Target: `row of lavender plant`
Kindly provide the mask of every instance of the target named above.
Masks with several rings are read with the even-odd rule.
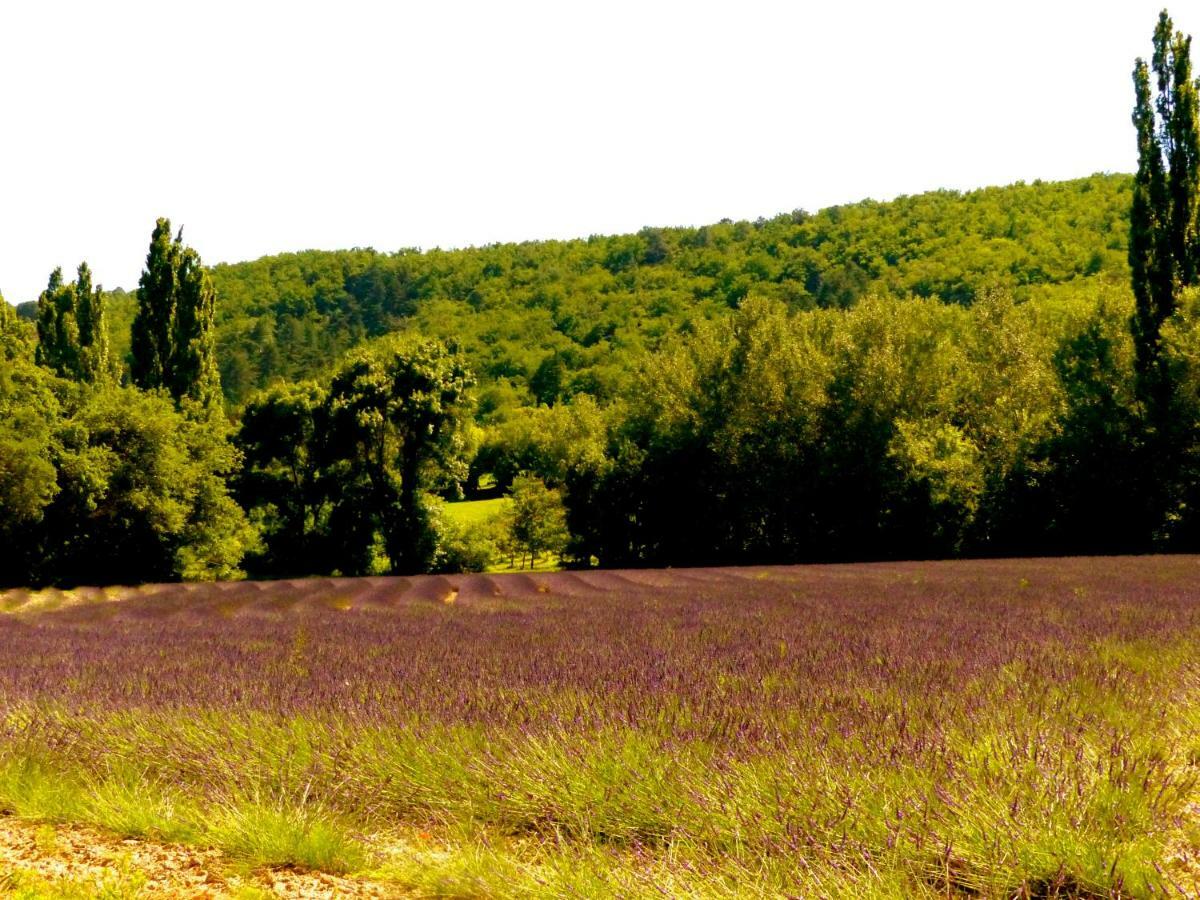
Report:
[[[472,822],[515,834],[551,834],[584,843],[665,848],[699,863],[728,857],[742,865],[801,858],[854,879],[879,870],[899,872],[912,883],[990,891],[1058,882],[1092,890],[1142,890],[1176,877],[1159,871],[1194,787],[1186,749],[1197,740],[1189,696],[1200,614],[1200,563],[1190,557],[1117,560],[1018,561],[577,576],[563,573],[461,591],[453,603],[405,582],[325,582],[165,591],[121,603],[0,619],[0,690],[7,752],[101,773],[116,760],[136,760],[143,776],[183,796],[253,795],[313,803],[364,828]],[[777,870],[781,891],[808,875],[794,865]]]

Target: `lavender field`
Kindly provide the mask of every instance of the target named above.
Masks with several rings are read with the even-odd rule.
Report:
[[[0,808],[18,816],[85,823],[115,832],[215,846],[254,865],[287,865],[361,874],[417,896],[1188,896],[1200,891],[1200,706],[1200,558],[1148,557],[282,581],[21,592],[0,595]]]

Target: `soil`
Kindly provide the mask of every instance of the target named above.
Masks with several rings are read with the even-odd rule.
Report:
[[[398,896],[401,892],[378,883],[317,872],[304,872],[287,869],[263,869],[245,872],[216,850],[111,836],[83,827],[36,823],[0,816],[0,896],[5,896],[17,876],[33,876],[52,885],[66,881],[77,889],[110,896],[113,885],[121,885],[140,898],[223,898],[260,895],[307,900],[334,898],[381,898]]]

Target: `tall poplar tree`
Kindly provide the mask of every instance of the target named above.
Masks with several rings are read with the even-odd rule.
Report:
[[[37,315],[38,344],[36,354],[37,363],[53,370],[60,376],[80,381],[95,382],[111,373],[109,347],[103,293],[100,287],[93,288],[90,270],[85,261],[79,265],[75,284],[64,284],[61,268],[56,268],[50,277],[47,288],[39,297]]]
[[[62,270],[59,266],[51,273],[46,290],[42,292],[38,299],[36,320],[38,339],[35,357],[37,363],[62,375],[68,375],[76,370],[79,345],[78,330],[75,320],[72,290],[63,283]]]
[[[79,357],[79,372],[81,380],[93,382],[112,374],[112,366],[104,294],[99,284],[93,289],[90,269],[84,261],[77,269],[77,278],[74,286],[76,322],[78,329],[80,350]]]
[[[198,254],[193,248],[182,246],[180,234],[177,281],[178,297],[172,335],[174,391],[178,397],[186,396],[201,403],[204,407],[213,407],[221,401],[220,377],[217,366],[214,329],[215,319],[215,290]]]
[[[195,250],[182,244],[182,231],[172,240],[170,220],[160,217],[152,234],[145,267],[139,281],[138,306],[131,333],[131,376],[134,384],[145,389],[165,388],[177,402],[186,398],[211,408],[220,401],[220,383],[215,357],[214,319],[215,313],[215,292],[208,274]]]
[[[1160,327],[1177,309],[1180,292],[1200,279],[1200,233],[1197,216],[1200,201],[1200,124],[1197,99],[1199,84],[1193,79],[1190,55],[1191,38],[1176,30],[1166,10],[1162,10],[1154,34],[1154,52],[1149,65],[1141,58],[1137,59],[1134,67],[1135,106],[1132,119],[1137,133],[1138,166],[1133,193],[1129,255],[1136,306],[1133,322],[1139,391],[1155,419],[1165,416],[1171,388],[1160,351]]]
[[[175,316],[176,294],[176,246],[171,237],[169,219],[159,218],[152,235],[145,267],[139,280],[138,307],[131,329],[131,378],[134,384],[145,389],[166,388],[172,382],[171,352],[172,324]]]

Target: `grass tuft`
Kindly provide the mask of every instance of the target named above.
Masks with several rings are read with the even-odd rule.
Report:
[[[208,836],[217,847],[249,865],[269,867],[291,867],[303,870],[318,870],[338,874],[361,869],[367,861],[366,847],[333,820],[321,817],[317,811],[310,809],[275,807],[251,803],[228,807],[212,824]]]

